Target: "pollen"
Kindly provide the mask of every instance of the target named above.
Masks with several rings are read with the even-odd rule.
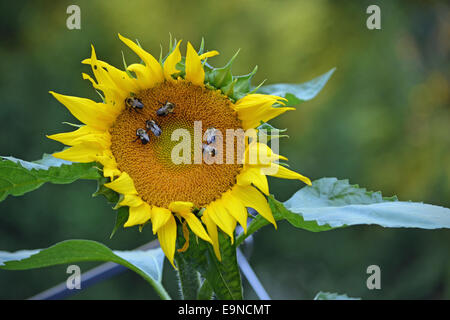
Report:
[[[149,204],[167,208],[172,201],[188,201],[194,203],[198,208],[211,203],[236,184],[236,178],[243,166],[238,163],[226,164],[225,157],[226,144],[225,135],[227,129],[237,130],[243,127],[232,107],[232,102],[219,91],[209,89],[195,85],[188,81],[180,79],[174,82],[166,81],[155,87],[134,93],[144,106],[141,110],[134,110],[125,107],[110,129],[111,139],[111,149],[120,170],[128,173],[133,180],[139,196]],[[201,138],[209,128],[214,128],[220,131],[224,136],[222,148],[223,163],[212,163],[205,161],[195,163],[194,131],[196,123],[201,125]],[[174,163],[172,153],[181,140],[174,140],[172,135],[176,129],[183,129],[190,134],[191,147],[190,162],[186,163]],[[145,129],[147,120],[153,120],[161,130],[161,134],[157,136],[148,131],[149,141],[145,145],[137,138],[136,133],[137,129]],[[168,101],[176,106],[173,111],[164,116],[157,115],[157,111]],[[234,153],[238,150],[237,141],[234,141]]]

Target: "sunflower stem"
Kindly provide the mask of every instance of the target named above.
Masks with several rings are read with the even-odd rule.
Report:
[[[175,260],[178,270],[177,269],[181,299],[186,300],[193,300],[197,299],[197,296],[200,289],[200,278],[199,274],[193,266],[186,261],[178,252],[175,256]]]

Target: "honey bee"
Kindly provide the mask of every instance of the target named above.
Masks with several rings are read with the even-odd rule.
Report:
[[[215,127],[210,127],[205,131],[206,139],[207,144],[211,144],[215,142],[216,140],[216,135],[217,129],[213,128]]]
[[[160,136],[162,132],[161,128],[158,126],[154,120],[147,120],[146,123],[147,134],[149,130],[150,131],[156,136]]]
[[[136,134],[137,138],[132,142],[134,142],[140,139],[143,145],[147,144],[150,140],[150,138],[145,129],[140,128],[136,130]]]
[[[128,107],[130,111],[134,109],[137,113],[140,109],[141,111],[144,107],[144,105],[141,100],[135,97],[128,97],[125,101],[126,106]]]
[[[167,101],[164,103],[158,102],[163,105],[163,106],[156,111],[156,114],[159,116],[167,116],[168,114],[173,112],[175,107],[175,104],[171,102]]]
[[[216,155],[216,148],[212,146],[205,144],[202,145],[203,153],[205,153],[210,156],[213,157]]]

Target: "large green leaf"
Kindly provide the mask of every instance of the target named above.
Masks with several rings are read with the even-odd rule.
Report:
[[[323,178],[313,182],[312,186],[305,187],[293,195],[284,205],[288,212],[299,215],[306,221],[316,221],[320,226],[327,225],[333,228],[337,227],[364,224],[376,224],[381,226],[395,228],[404,227],[430,229],[443,228],[450,228],[450,209],[438,206],[421,203],[398,201],[396,197],[387,198],[382,196],[380,192],[369,192],[355,185],[350,185],[348,180],[338,180],[334,178]]]
[[[197,295],[197,300],[211,300],[213,297],[214,292],[213,289],[209,283],[208,280],[205,279],[201,285]]]
[[[164,299],[170,298],[161,283],[164,257],[163,251],[159,248],[146,251],[137,250],[133,251],[113,251],[104,245],[95,241],[83,240],[68,240],[56,244],[46,249],[26,250],[11,252],[0,251],[0,269],[11,270],[23,270],[87,261],[113,262],[124,266],[140,275],[153,286],[159,295]]]
[[[95,168],[95,163],[74,163],[56,158],[51,155],[44,154],[43,158],[37,161],[31,162],[26,161],[12,157],[0,157],[0,201],[3,201],[8,195],[19,196],[36,189],[46,182],[57,184],[67,184],[79,179],[97,179],[101,176],[97,168]]]
[[[281,83],[263,86],[259,88],[258,92],[268,94],[284,97],[284,98],[288,99],[286,106],[293,106],[305,101],[311,100],[320,92],[327,82],[335,70],[335,67],[326,73],[310,81],[304,83],[298,84],[291,84]]]
[[[199,271],[202,277],[206,279],[213,290],[217,298],[221,300],[239,300],[243,299],[242,284],[236,256],[236,243],[231,244],[230,238],[219,231],[219,242],[222,261],[219,261],[216,257],[212,247],[210,244],[198,238],[191,232],[190,237],[189,249],[183,253],[177,253],[183,258],[185,262],[191,264],[193,268]]]
[[[380,192],[372,192],[358,186],[349,184],[348,180],[339,180],[335,178],[323,178],[312,182],[312,186],[306,186],[295,193],[290,199],[283,203],[278,201],[271,196],[267,198],[276,221],[286,220],[295,227],[314,232],[325,231],[339,227],[362,224],[375,224],[385,227],[405,227],[429,229],[444,228],[450,228],[450,209],[432,205],[420,203],[398,201],[397,197],[383,197]],[[270,223],[259,215],[250,223],[246,234],[241,234],[237,239],[237,245],[241,244],[248,236],[262,227]]]
[[[315,221],[305,221],[301,215],[291,212],[285,208],[283,204],[275,199],[272,195],[269,195],[267,199],[272,211],[275,220],[277,221],[286,220],[296,227],[299,228],[314,232],[326,231],[334,228],[327,225],[320,225]],[[246,234],[242,233],[238,236],[236,242],[238,246],[250,235],[266,225],[270,224],[267,220],[260,215],[257,215],[251,222],[248,227]]]
[[[315,295],[314,300],[361,300],[361,298],[354,298],[350,297],[345,294],[341,294],[325,292],[320,292]]]

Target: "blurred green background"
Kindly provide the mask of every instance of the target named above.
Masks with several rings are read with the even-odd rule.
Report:
[[[0,84],[2,132],[0,139],[0,154],[30,160],[40,159],[42,153],[60,150],[62,146],[44,135],[71,130],[63,121],[75,121],[66,109],[48,94],[49,89],[60,93],[99,99],[89,82],[81,79],[81,72],[91,72],[80,61],[90,55],[90,43],[95,44],[98,57],[122,68],[122,49],[129,63],[139,61],[117,38],[117,33],[139,40],[143,47],[158,56],[161,43],[167,51],[169,34],[198,46],[203,35],[208,49],[217,49],[221,54],[208,62],[220,67],[241,47],[241,52],[233,67],[234,74],[246,74],[259,65],[255,83],[268,79],[266,83],[307,81],[337,66],[336,72],[319,96],[271,122],[275,126],[288,129],[289,138],[281,141],[280,152],[289,158],[291,167],[313,179],[328,176],[344,178],[372,190],[381,190],[386,197],[395,194],[401,199],[450,206],[449,63],[450,15],[449,6],[443,2],[355,1],[229,1],[57,1],[1,2]],[[367,299],[450,299],[450,233],[445,230],[385,229],[375,226],[363,226],[320,233],[311,233],[295,229],[286,223],[280,223],[278,231],[268,226],[255,235],[253,246],[246,249],[251,263],[273,299],[311,299],[319,291],[337,292]],[[90,197],[96,187],[94,182],[80,181],[69,185],[47,185],[20,198],[10,197],[0,204],[0,250],[12,251],[29,248],[43,248],[63,240],[75,238],[97,240],[114,249],[133,249],[153,239],[150,228],[121,230],[110,240],[109,236],[116,216],[103,199]],[[67,279],[66,266],[28,271],[0,271],[0,299],[24,299]],[[72,299],[138,299],[157,298],[150,286],[137,275],[128,272],[78,294]],[[271,190],[279,200],[286,200],[302,186],[300,182],[271,179]],[[366,7],[377,3],[381,8],[382,30],[366,29]],[[366,287],[366,267],[373,264],[380,265],[382,289],[370,291]],[[66,9],[72,3],[81,7],[81,30],[68,30]],[[165,282],[171,295],[177,297],[175,273],[166,261],[164,273]],[[245,281],[245,298],[257,298]],[[80,264],[83,271],[97,264]]]

